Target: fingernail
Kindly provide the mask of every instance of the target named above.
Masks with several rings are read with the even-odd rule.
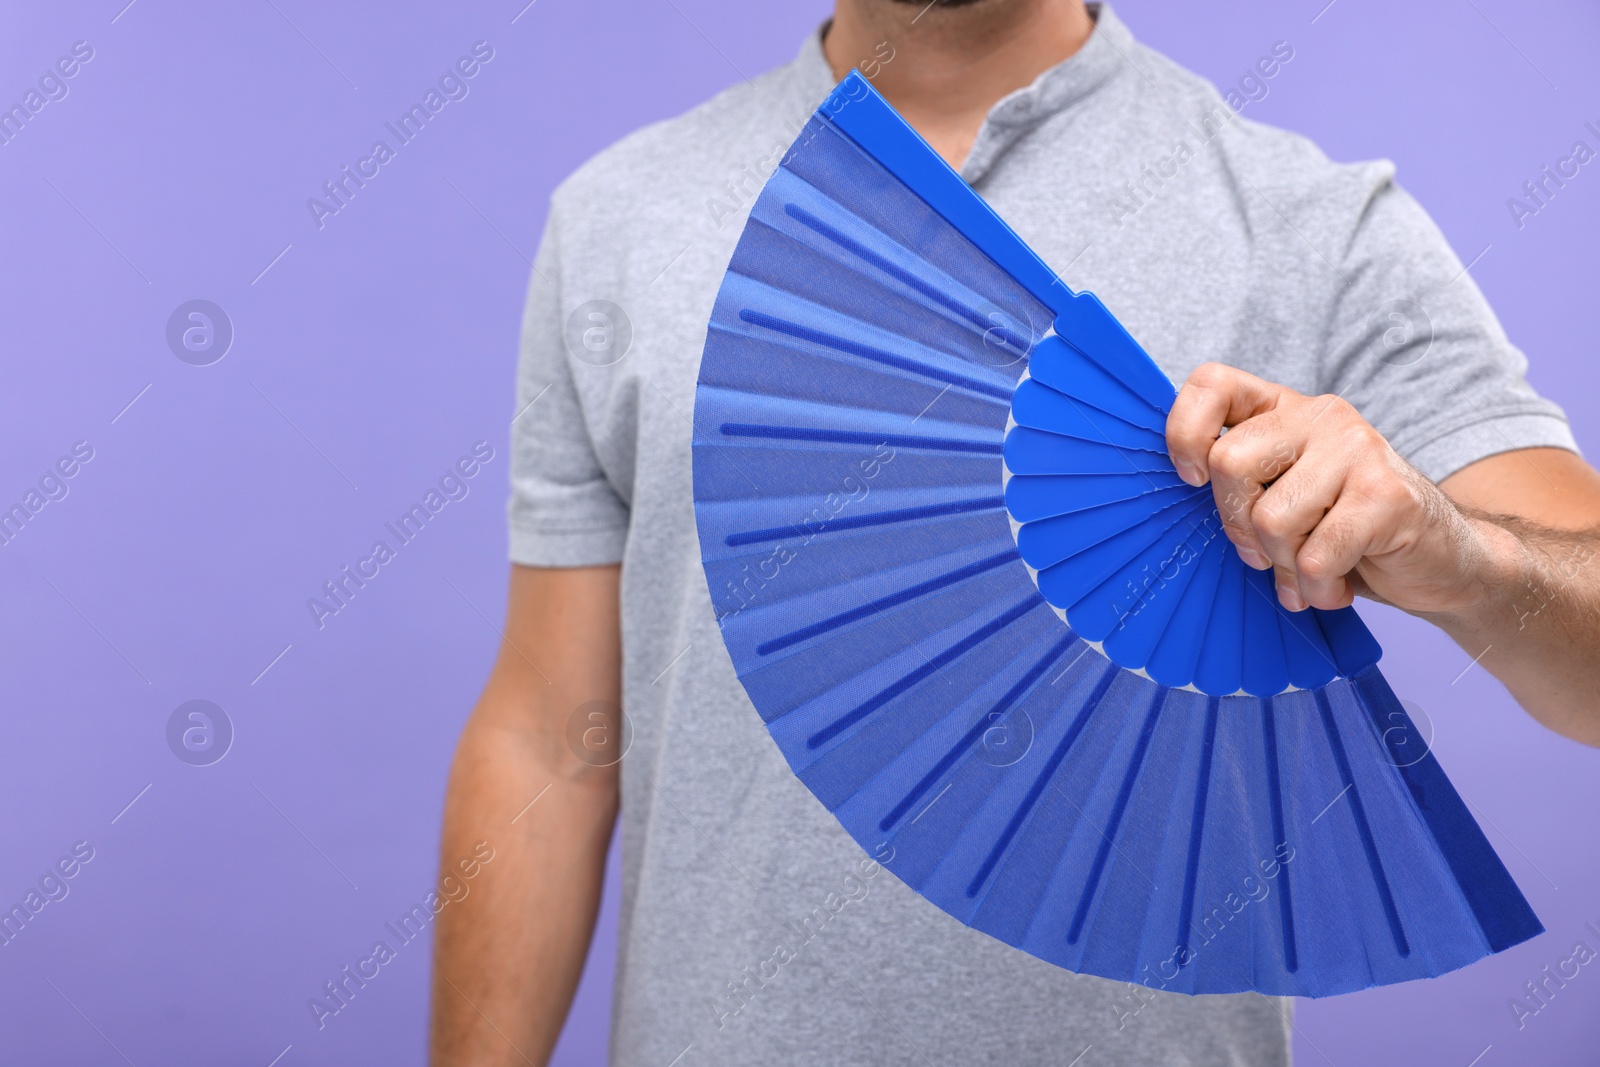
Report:
[[[1183,481],[1191,486],[1198,487],[1203,484],[1203,479],[1197,468],[1187,461],[1177,460],[1175,464],[1176,469]]]
[[[1247,565],[1257,570],[1267,570],[1271,565],[1270,560],[1261,553],[1251,548],[1243,546],[1237,546],[1238,553],[1242,561]]]
[[[1284,584],[1278,584],[1277,589],[1280,600],[1287,609],[1294,612],[1305,610],[1308,605],[1297,589],[1290,585]]]

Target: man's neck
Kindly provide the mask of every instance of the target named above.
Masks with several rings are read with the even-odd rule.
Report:
[[[857,66],[948,163],[960,169],[990,108],[1004,96],[1031,83],[1039,74],[1077,52],[1094,29],[1083,0],[982,0],[955,7],[938,1],[926,7],[897,0],[837,0],[834,16],[822,45],[836,78]]]

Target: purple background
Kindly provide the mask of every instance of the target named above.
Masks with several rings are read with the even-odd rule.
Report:
[[[526,277],[552,185],[605,143],[790,57],[828,3],[758,4],[711,0],[502,0],[445,5],[173,0],[7,4],[0,36],[0,103],[11,103],[79,39],[94,56],[0,153],[0,339],[7,371],[0,395],[0,506],[15,503],[77,440],[95,455],[0,554],[0,690],[6,697],[0,768],[0,903],[10,906],[80,839],[95,856],[0,954],[0,1045],[8,1062],[82,1064],[420,1063],[426,1024],[427,939],[408,945],[319,1032],[306,1002],[431,888],[447,758],[493,657],[506,580],[502,519],[516,331]],[[1297,53],[1246,115],[1307,133],[1338,160],[1386,156],[1449,236],[1532,361],[1535,386],[1567,405],[1580,441],[1600,455],[1595,409],[1600,163],[1592,163],[1520,231],[1505,200],[1600,122],[1600,12],[1590,0],[1381,4],[1374,0],[1253,0],[1220,9],[1170,0],[1128,0],[1118,11],[1145,40],[1220,84],[1232,83],[1280,38]],[[1299,1005],[1297,1051],[1302,1064],[1592,1064],[1600,1034],[1600,964],[1587,967],[1519,1032],[1506,1001],[1600,922],[1600,853],[1590,821],[1600,804],[1596,754],[1541,730],[1477,667],[1437,631],[1372,609],[1393,684],[1437,724],[1436,750],[1551,933],[1448,978]],[[469,87],[319,231],[305,203],[479,39],[496,51]],[[480,439],[496,451],[485,470],[319,632],[305,604]],[[604,1056],[615,893],[557,1061],[594,1064]],[[221,304],[236,333],[225,359],[207,367],[180,363],[164,340],[168,315],[194,297]],[[166,743],[167,718],[191,698],[220,704],[236,732],[227,758],[202,768],[179,761]]]

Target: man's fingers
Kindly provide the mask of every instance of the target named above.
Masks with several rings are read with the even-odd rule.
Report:
[[[1286,609],[1293,612],[1305,610],[1309,605],[1304,599],[1299,591],[1297,577],[1293,571],[1274,565],[1274,584],[1280,604]]]
[[[1284,392],[1284,388],[1242,371],[1216,363],[1205,363],[1192,373],[1175,400],[1167,421],[1167,440],[1169,452],[1180,475],[1187,483],[1196,486],[1204,485],[1211,476],[1209,454],[1224,427],[1233,426],[1271,410]]]
[[[1300,595],[1310,607],[1329,610],[1350,606],[1354,598],[1354,588],[1348,577],[1366,553],[1379,520],[1379,513],[1361,500],[1346,495],[1336,503],[1301,546],[1294,561]]]
[[[1303,447],[1304,427],[1297,427],[1278,417],[1277,413],[1268,413],[1238,424],[1212,444],[1206,458],[1213,491],[1224,528],[1245,563],[1257,569],[1267,569],[1273,560],[1253,521],[1253,513],[1267,486],[1285,475],[1296,462]]]
[[[1308,605],[1298,588],[1297,555],[1307,539],[1339,498],[1346,470],[1342,457],[1311,444],[1309,450],[1262,492],[1250,512],[1250,523],[1261,547],[1274,566],[1276,586],[1282,603],[1291,610],[1302,610]]]

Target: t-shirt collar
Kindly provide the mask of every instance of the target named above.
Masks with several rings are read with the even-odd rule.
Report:
[[[1108,3],[1090,3],[1090,10],[1095,19],[1095,28],[1078,52],[1038,75],[1032,83],[1007,95],[991,107],[961,169],[962,178],[975,184],[1013,143],[1042,121],[1088,97],[1130,63],[1135,38]],[[836,83],[820,44],[825,24],[806,38],[792,66],[807,98],[821,102]]]

